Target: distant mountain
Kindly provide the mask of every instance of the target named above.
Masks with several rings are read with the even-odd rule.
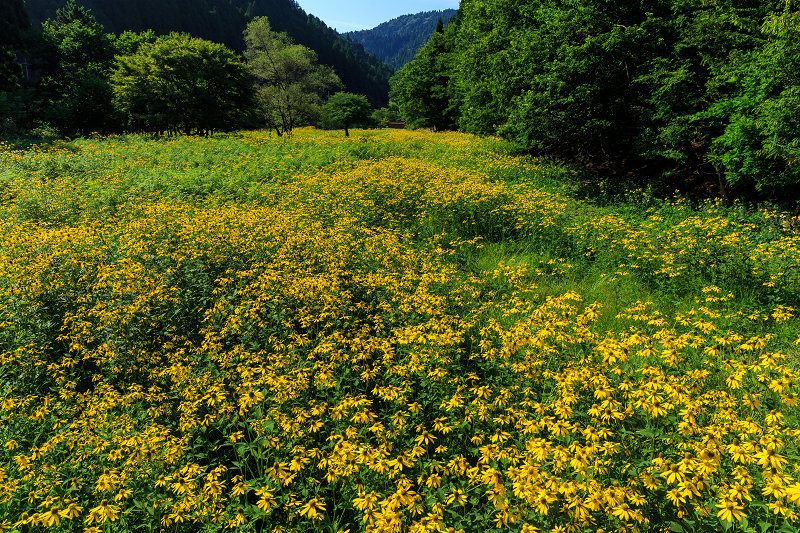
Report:
[[[368,51],[380,59],[388,66],[394,70],[398,70],[407,63],[411,61],[419,50],[430,38],[440,18],[446,24],[458,11],[454,9],[438,11],[431,11],[402,16],[381,24],[373,29],[351,32],[345,34],[354,41],[361,44]]]
[[[120,33],[126,30],[139,31],[152,29],[158,34],[166,34],[172,31],[186,32],[198,37],[225,44],[237,52],[244,49],[242,33],[248,21],[257,16],[267,16],[274,31],[286,31],[296,43],[309,47],[317,53],[319,61],[334,68],[348,91],[365,95],[376,108],[385,105],[388,100],[390,69],[359,44],[343,37],[312,15],[306,14],[294,0],[78,0],[78,4],[89,8],[108,33]],[[57,9],[64,5],[65,0],[27,0],[26,6],[34,25],[54,16]]]

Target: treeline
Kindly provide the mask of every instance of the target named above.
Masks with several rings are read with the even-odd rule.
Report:
[[[423,12],[399,17],[383,23],[372,29],[350,32],[345,35],[363,46],[366,50],[380,59],[389,67],[394,70],[398,70],[413,59],[417,53],[429,39],[436,27],[438,19],[446,23],[458,12],[454,9],[448,9]]]
[[[158,37],[153,30],[108,35],[91,10],[70,1],[41,24],[41,32],[33,32],[19,0],[11,0],[2,8],[19,17],[0,42],[0,134],[17,135],[33,130],[70,135],[121,131],[150,132],[160,134],[211,134],[215,131],[266,125],[281,135],[290,135],[295,126],[309,124],[348,127],[370,121],[370,106],[366,96],[341,92],[345,85],[331,67],[319,64],[316,52],[293,41],[287,33],[273,30],[267,17],[254,17],[244,30],[244,58],[222,44],[177,32]]]
[[[334,68],[348,91],[366,95],[374,107],[384,106],[388,99],[390,69],[360,45],[344,38],[313,15],[308,14],[293,0],[81,0],[81,4],[92,12],[99,23],[110,33],[120,34],[126,31],[139,32],[152,30],[158,35],[181,32],[225,45],[236,52],[243,52],[245,45],[242,35],[248,22],[258,16],[267,16],[275,31],[285,32],[298,44],[308,47],[316,52],[320,63]],[[25,0],[34,26],[54,17],[57,10],[64,5],[64,0]]]
[[[458,16],[435,34],[412,61],[392,79],[392,105],[413,125],[502,136],[535,153],[554,155],[625,180],[637,179],[668,191],[680,187],[704,187],[718,195],[786,200],[800,197],[800,6],[798,0],[551,0],[462,0]]]

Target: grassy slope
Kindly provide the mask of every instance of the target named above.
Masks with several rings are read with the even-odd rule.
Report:
[[[118,137],[3,150],[0,342],[3,350],[0,473],[11,480],[0,499],[6,525],[53,521],[53,506],[65,531],[75,522],[113,521],[120,532],[159,520],[191,531],[191,521],[269,526],[288,523],[302,531],[440,523],[467,531],[535,527],[667,527],[713,531],[748,514],[751,523],[790,527],[797,504],[797,332],[799,237],[779,213],[655,201],[639,190],[615,207],[599,207],[570,197],[566,171],[542,161],[515,158],[502,142],[454,134],[362,131],[348,140],[331,133],[303,131],[288,140],[253,131],[210,139]],[[83,510],[66,519],[71,504]],[[784,487],[762,495],[765,485]]]

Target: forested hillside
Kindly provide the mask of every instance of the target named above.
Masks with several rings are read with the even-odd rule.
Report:
[[[29,28],[30,23],[23,6],[20,2],[0,2],[0,115],[7,106],[7,98],[2,98],[2,92],[15,87],[21,75],[21,70],[16,60],[15,51],[24,39],[24,34]]]
[[[159,0],[81,0],[80,4],[89,8],[106,31],[119,34],[126,30],[138,32],[150,29],[160,35],[175,31],[185,32],[215,42],[223,43],[237,52],[245,49],[242,34],[248,21],[256,16],[267,16],[274,30],[287,32],[296,43],[309,47],[316,52],[321,63],[333,67],[349,91],[366,95],[374,106],[386,104],[390,71],[382,62],[367,52],[359,45],[344,38],[317,18],[304,12],[294,0],[172,0],[168,2]],[[55,15],[56,10],[64,5],[64,0],[26,0],[27,8],[35,25]]]
[[[417,125],[451,128],[486,135],[501,135],[534,152],[559,156],[588,168],[628,181],[635,179],[668,192],[679,186],[695,192],[702,189],[715,195],[778,199],[797,198],[800,178],[800,2],[793,0],[679,0],[530,2],[526,0],[462,0],[458,19],[432,38],[412,62],[394,77],[392,97],[406,119]]]
[[[419,49],[429,40],[436,27],[438,19],[446,23],[456,14],[458,10],[451,9],[447,10],[430,11],[401,16],[381,24],[373,29],[351,32],[345,34],[353,40],[363,45],[365,49],[382,60],[386,65],[395,70],[399,69],[414,58]]]
[[[20,44],[21,40],[21,33],[29,29],[30,23],[26,12],[22,3],[15,1],[13,2],[5,1],[0,4],[0,46],[15,46]]]

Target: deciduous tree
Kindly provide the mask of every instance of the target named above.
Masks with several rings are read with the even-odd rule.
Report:
[[[345,131],[345,136],[349,136],[349,128],[354,125],[359,124],[363,124],[370,120],[370,113],[371,111],[369,103],[365,96],[344,92],[338,92],[332,96],[324,106],[324,112],[327,118],[332,122],[343,127]]]
[[[393,80],[392,100],[412,124],[432,126],[450,111],[462,131],[507,137],[529,151],[558,156],[627,181],[634,176],[670,193],[680,186],[693,191],[718,182],[723,196],[730,185],[740,192],[776,196],[800,185],[800,83],[798,77],[800,30],[800,2],[796,0],[570,0],[531,2],[524,0],[462,0],[457,20],[439,32]],[[454,39],[447,39],[450,27],[455,27]]]
[[[725,124],[722,134],[713,139],[709,152],[710,160],[725,174],[728,184],[740,188],[752,188],[772,196],[779,188],[800,185],[800,12],[789,11],[787,2],[785,11],[767,17],[762,27],[764,44],[750,52],[737,57],[738,61],[728,64],[719,72],[718,81],[726,84],[732,94],[712,105],[704,115],[715,118],[719,123]]]
[[[431,127],[437,130],[452,129],[456,127],[456,111],[458,102],[454,95],[454,87],[452,83],[453,49],[457,19],[445,27],[440,19],[435,31],[413,60],[402,68],[391,80],[391,99],[399,109],[401,115],[412,127]]]
[[[254,108],[253,89],[248,68],[234,53],[223,45],[175,33],[158,39],[153,43],[143,43],[135,54],[118,57],[112,78],[115,102],[127,117],[128,127],[157,132],[180,132],[188,134],[209,134],[216,130],[232,129],[245,124]]]
[[[316,55],[313,51],[303,46],[294,44],[287,34],[273,31],[266,17],[257,17],[248,24],[244,34],[247,47],[245,54],[250,69],[258,84],[258,97],[261,110],[268,127],[275,129],[278,135],[291,134],[294,127],[301,124],[314,122],[318,119],[323,96],[341,87],[341,82],[331,68],[317,64]]]

